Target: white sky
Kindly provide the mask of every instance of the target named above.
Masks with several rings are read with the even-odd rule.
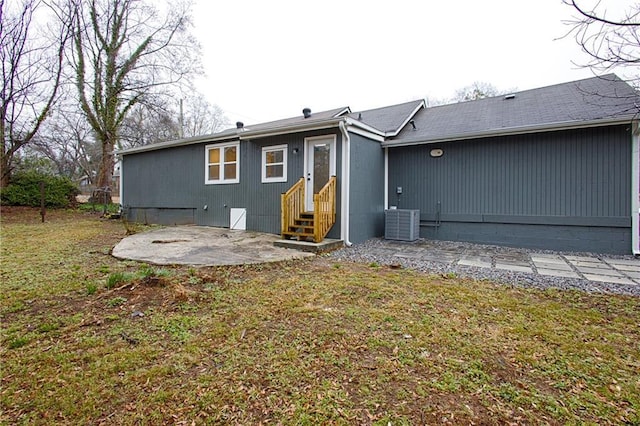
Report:
[[[502,90],[514,89],[523,90],[590,77],[594,74],[571,63],[586,61],[572,37],[560,39],[570,28],[562,23],[576,13],[558,0],[454,0],[446,1],[424,0],[197,0],[194,12],[196,36],[203,45],[203,64],[207,76],[198,83],[198,88],[211,102],[220,106],[232,122],[256,123],[299,115],[305,106],[315,112],[349,105],[354,111],[379,107],[422,98],[444,99],[452,97],[456,90],[478,81],[490,83]],[[630,2],[617,0],[618,5]]]

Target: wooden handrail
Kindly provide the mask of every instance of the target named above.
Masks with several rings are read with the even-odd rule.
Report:
[[[290,189],[281,195],[281,234],[283,235],[289,228],[295,224],[295,219],[299,217],[302,212],[304,212],[305,198],[305,180],[302,176]]]
[[[322,188],[318,194],[314,194],[314,242],[321,242],[335,223],[335,203],[337,180],[335,176],[331,176],[326,185]]]

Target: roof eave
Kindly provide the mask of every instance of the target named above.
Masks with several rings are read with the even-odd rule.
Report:
[[[608,125],[627,124],[637,120],[637,117],[630,115],[630,116],[613,119],[605,119],[585,121],[563,122],[532,126],[523,126],[510,128],[494,129],[488,131],[469,133],[465,133],[439,138],[430,139],[418,138],[414,138],[401,141],[389,140],[381,143],[382,147],[395,147],[426,144],[431,144],[473,139],[501,136],[544,132],[547,131],[556,131],[576,129],[580,128],[599,127]]]
[[[238,135],[233,133],[222,133],[218,134],[214,134],[202,135],[189,138],[186,138],[163,142],[120,150],[116,151],[116,155],[125,155],[157,150],[180,146],[186,146],[206,142],[211,142],[236,139]]]
[[[252,130],[248,129],[242,130],[238,130],[234,133],[226,133],[206,135],[155,144],[118,151],[116,155],[124,155],[133,154],[182,146],[185,146],[202,143],[211,143],[235,140],[244,140],[259,137],[264,137],[307,131],[324,129],[333,127],[337,127],[339,122],[345,120],[344,116],[316,121],[301,123],[294,125],[288,125],[259,130]]]
[[[351,117],[346,117],[346,124],[349,126],[356,127],[373,134],[378,136],[385,137],[385,132],[377,129],[376,128],[356,119],[350,118]]]
[[[257,137],[264,137],[307,131],[324,129],[338,126],[339,122],[344,121],[345,117],[338,117],[334,118],[326,119],[312,122],[305,122],[297,124],[281,126],[267,129],[253,131],[248,129],[238,135],[241,140],[254,138]]]

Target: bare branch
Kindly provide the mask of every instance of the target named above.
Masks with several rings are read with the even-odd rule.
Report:
[[[63,72],[65,46],[71,36],[70,26],[64,21],[53,32],[55,38],[44,36],[51,33],[51,27],[46,33],[33,25],[35,14],[47,10],[39,0],[23,0],[19,5],[19,9],[9,9],[9,5],[4,1],[0,2],[0,32],[2,67],[2,90],[0,96],[0,132],[2,180],[0,185],[5,186],[9,183],[15,156],[32,142],[42,125],[49,115],[54,104],[57,100]]]
[[[581,66],[593,68],[594,70],[609,71],[619,67],[636,67],[640,62],[640,5],[636,4],[629,6],[618,19],[607,18],[607,10],[598,10],[599,4],[593,10],[589,11],[579,5],[577,0],[564,0],[565,3],[578,13],[577,17],[572,20],[564,22],[571,28],[565,36],[572,35],[583,52],[589,56],[590,60]]]

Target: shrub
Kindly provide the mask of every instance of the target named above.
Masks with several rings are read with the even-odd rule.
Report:
[[[79,193],[78,189],[71,180],[65,177],[54,176],[32,171],[27,172],[18,173],[13,176],[10,184],[0,192],[1,202],[6,205],[29,206],[36,207],[40,206],[40,182],[45,182],[45,204],[47,207],[60,208],[69,207],[75,203],[75,198]]]

